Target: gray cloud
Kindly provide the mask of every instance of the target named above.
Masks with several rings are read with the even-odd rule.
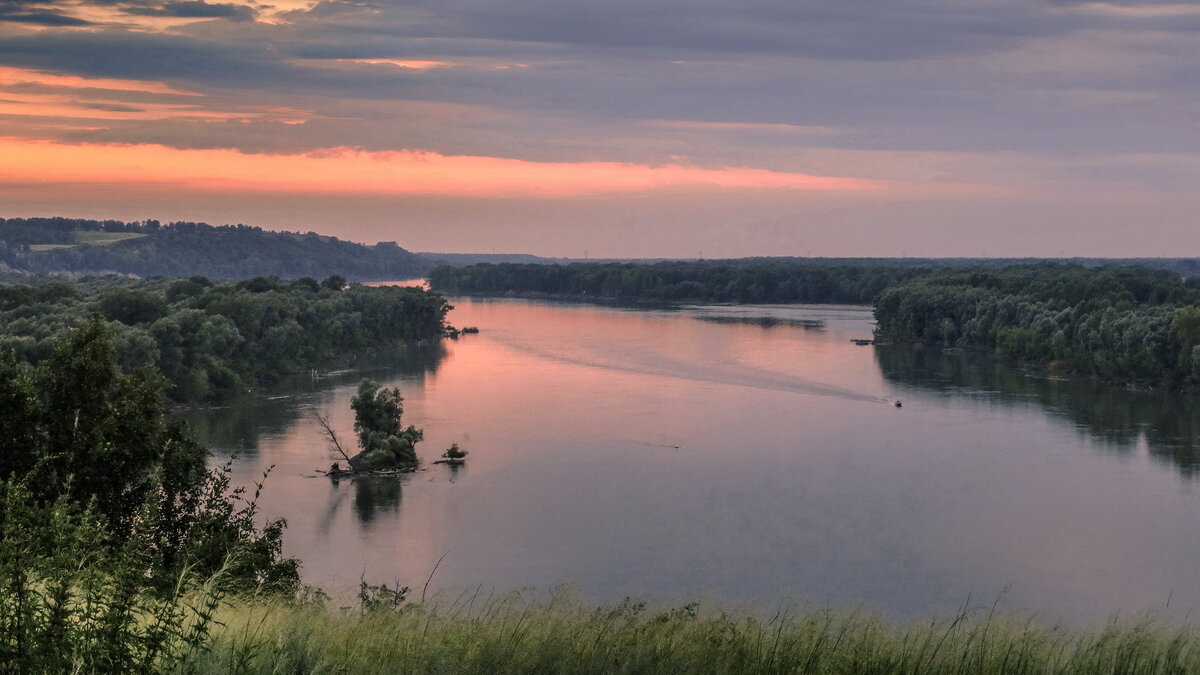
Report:
[[[319,18],[349,32],[422,40],[487,41],[499,45],[541,44],[610,49],[643,50],[659,54],[779,54],[807,57],[864,60],[910,58],[1004,49],[1017,39],[1070,29],[1053,17],[1033,16],[1023,4],[985,0],[968,4],[941,0],[901,0],[885,3],[831,3],[820,0],[762,0],[734,5],[716,0],[671,0],[649,3],[626,0],[580,5],[549,0],[517,0],[499,5],[486,1],[356,4],[324,1],[308,11],[289,14],[296,21]]]
[[[899,0],[883,3],[764,0],[733,5],[719,0],[616,1],[583,7],[557,0],[429,0],[425,2],[320,2],[308,10],[288,12],[282,25],[251,20],[195,22],[159,34],[112,27],[99,31],[49,30],[35,35],[0,37],[0,63],[99,77],[154,80],[200,92],[223,110],[264,104],[313,110],[319,117],[297,126],[262,119],[232,122],[182,120],[110,121],[54,133],[76,140],[159,143],[179,147],[230,147],[249,152],[287,152],[342,145],[378,150],[405,148],[539,160],[688,161],[714,166],[741,165],[788,170],[817,170],[807,158],[810,150],[1071,154],[1200,152],[1194,119],[1200,49],[1191,32],[1199,14],[1109,11],[1090,2]],[[102,0],[131,14],[253,19],[251,7],[232,4]],[[461,65],[420,71],[383,64],[344,63],[356,59],[436,60]],[[821,136],[762,134],[754,124],[829,127],[839,132]],[[646,125],[649,119],[749,124],[672,127]],[[1169,3],[1124,3],[1113,8],[1167,7]],[[1132,179],[1148,178],[1147,170],[1128,168]]]
[[[173,17],[180,18],[222,18],[240,21],[248,21],[254,19],[257,13],[254,9],[246,5],[227,3],[209,3],[204,0],[182,0],[171,2],[167,2],[158,7],[150,6],[136,6],[126,7],[123,11],[132,15]]]
[[[112,112],[127,112],[132,113],[143,112],[145,109],[130,105],[115,103],[83,102],[78,104],[81,108]]]
[[[0,0],[0,22],[59,27],[91,25],[88,21],[67,15],[54,10],[53,3],[41,2],[29,2],[22,0]]]

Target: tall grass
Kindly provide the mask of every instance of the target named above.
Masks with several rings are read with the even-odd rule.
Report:
[[[317,604],[292,604],[243,601],[225,606],[216,617],[223,627],[215,630],[208,651],[191,664],[199,672],[279,673],[864,673],[895,674],[986,673],[1087,674],[1200,673],[1200,632],[1146,618],[1131,622],[1112,622],[1098,630],[1070,630],[996,615],[988,611],[961,612],[957,617],[901,625],[888,623],[869,613],[789,610],[768,619],[698,609],[695,604],[663,612],[649,612],[643,604],[627,601],[596,609],[562,594],[546,602],[534,602],[517,595],[478,606],[462,603],[443,609],[434,603],[412,604],[396,608],[336,609]]]

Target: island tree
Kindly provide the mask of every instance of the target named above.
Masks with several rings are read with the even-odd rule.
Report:
[[[361,452],[348,460],[355,471],[386,469],[415,469],[418,464],[415,448],[416,443],[423,439],[423,431],[412,426],[402,427],[403,399],[398,388],[386,388],[371,380],[365,378],[359,385],[357,395],[352,398],[351,406],[355,413],[355,430]]]

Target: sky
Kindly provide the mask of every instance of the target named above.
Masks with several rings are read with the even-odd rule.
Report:
[[[395,241],[412,251],[519,252],[568,257],[909,256],[1200,256],[1200,3],[1050,0],[618,0],[584,3],[565,0],[285,0],[269,3],[196,0],[0,0],[0,215],[207,221],[330,234],[360,242]]]

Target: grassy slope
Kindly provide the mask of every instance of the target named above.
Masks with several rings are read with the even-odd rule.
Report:
[[[76,244],[38,244],[30,245],[30,251],[44,251],[56,249],[69,248],[84,244],[103,246],[126,240],[140,238],[147,235],[140,233],[89,231],[78,230],[73,233]]]
[[[101,245],[106,245],[122,241],[144,237],[148,235],[142,233],[124,232],[111,232],[89,231],[78,230],[74,232],[76,241],[82,244]]]
[[[450,608],[410,605],[400,610],[355,611],[249,602],[228,607],[218,618],[222,623],[210,651],[196,665],[199,672],[510,673],[917,673],[924,674],[955,673],[1200,673],[1200,631],[1152,622],[1114,623],[1095,631],[1073,631],[978,613],[949,620],[893,626],[865,614],[791,610],[768,620],[696,611],[691,607],[654,614],[631,602],[594,610],[562,597],[543,605],[512,598],[468,608],[465,601]]]

